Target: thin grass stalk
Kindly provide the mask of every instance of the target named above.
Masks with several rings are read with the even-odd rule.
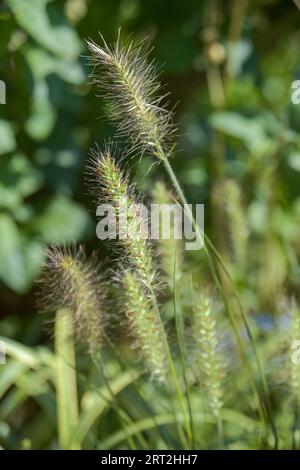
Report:
[[[114,393],[112,389],[104,367],[102,361],[100,354],[95,354],[92,359],[96,367],[100,370],[103,380],[112,400],[110,404],[117,414],[119,418],[122,427],[126,436],[129,446],[133,450],[137,450],[136,444],[131,436],[127,432],[127,424],[131,424],[132,422],[131,418],[124,413],[120,406],[118,397]],[[143,442],[143,439],[141,435],[138,435],[139,439]]]
[[[78,423],[78,403],[76,377],[75,352],[73,337],[73,322],[71,312],[65,310],[63,311],[58,311],[56,315],[55,326],[55,344],[56,366],[56,383],[57,405],[58,434],[59,438],[59,442],[61,449],[70,450],[79,450],[81,445],[77,442],[72,442],[72,437]]]
[[[186,411],[183,397],[177,375],[173,359],[161,317],[155,293],[151,283],[147,284],[147,292],[138,293],[138,297],[146,294],[147,300],[150,304],[149,308],[152,308],[154,315],[152,322],[156,324],[160,332],[160,339],[163,344],[162,348],[158,345],[156,346],[164,351],[172,380],[174,384],[177,397],[183,415],[185,415]],[[177,427],[179,435],[186,448],[189,445],[186,437],[178,423],[177,422]],[[184,421],[188,438],[190,440],[190,430],[188,420]],[[126,290],[129,297],[131,296],[130,292],[132,288],[127,284]],[[139,304],[134,307],[142,310],[145,306]],[[125,277],[131,276],[131,272],[125,273]],[[151,353],[150,362],[153,362],[153,353]],[[146,350],[150,349],[147,345],[143,345]],[[133,277],[133,279],[137,284],[139,280]],[[138,291],[139,289],[139,285],[133,290]],[[154,358],[156,355],[156,351],[154,351]],[[138,311],[134,313],[138,316]],[[139,324],[136,329],[140,329]],[[162,366],[159,363],[157,367]],[[141,326],[143,330],[145,326]],[[124,284],[126,287],[126,280]],[[158,374],[159,377],[162,374]]]
[[[157,317],[158,321],[159,321],[164,333],[163,335],[163,339],[165,346],[167,354],[167,358],[172,378],[174,383],[175,389],[184,419],[184,422],[188,439],[191,442],[192,436],[191,429],[187,419],[186,407],[185,406],[184,399],[178,379],[176,369],[170,349],[163,325],[160,314],[155,294],[151,287],[151,295],[153,304]],[[182,436],[181,429],[179,425],[179,431]]]
[[[182,367],[183,375],[184,382],[187,395],[187,405],[189,417],[190,435],[190,441],[191,449],[195,449],[195,440],[194,427],[192,406],[190,388],[187,377],[186,372],[186,360],[183,342],[181,332],[183,326],[180,321],[178,312],[177,307],[176,282],[176,252],[175,255],[174,261],[173,288],[173,300],[175,321],[176,331],[179,347],[180,357]]]
[[[134,389],[137,395],[141,400],[143,404],[145,407],[150,413],[152,415],[153,421],[159,431],[161,438],[166,442],[165,436],[156,420],[156,418],[148,404],[141,394],[139,389],[136,385],[134,381],[131,385]],[[116,358],[120,364],[125,370],[127,367],[123,359],[112,342],[108,336],[106,339],[108,344],[111,348]]]

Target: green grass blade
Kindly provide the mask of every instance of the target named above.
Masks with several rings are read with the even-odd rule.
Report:
[[[61,449],[79,449],[80,447],[78,443],[72,439],[78,423],[78,404],[75,359],[75,353],[72,332],[73,334],[73,327],[71,313],[67,310],[57,312],[55,324],[55,344],[56,366],[56,383],[57,405],[58,435]]]

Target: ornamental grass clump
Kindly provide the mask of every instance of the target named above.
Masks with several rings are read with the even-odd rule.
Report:
[[[98,351],[104,336],[105,323],[104,304],[104,288],[102,280],[99,275],[95,258],[87,258],[82,247],[77,250],[70,248],[51,247],[48,251],[43,275],[40,282],[41,286],[39,297],[41,305],[43,310],[52,314],[63,315],[66,311],[70,313],[73,321],[73,326],[75,337],[86,344],[91,355],[94,356]]]
[[[195,230],[195,237],[203,251],[209,268],[220,294],[224,300],[225,309],[231,324],[240,352],[249,375],[253,392],[258,400],[258,404],[261,414],[265,419],[266,427],[271,426],[276,448],[278,440],[270,403],[268,386],[250,323],[240,300],[234,280],[224,263],[222,257],[196,220],[175,173],[170,163],[170,157],[174,148],[173,139],[174,128],[172,122],[172,113],[168,111],[164,104],[164,97],[160,95],[160,86],[155,69],[152,62],[148,62],[148,52],[143,45],[135,46],[131,43],[123,44],[119,36],[114,47],[108,47],[102,37],[102,45],[89,41],[88,46],[92,55],[91,61],[94,66],[93,79],[99,86],[103,100],[107,102],[109,115],[116,124],[118,133],[132,141],[134,152],[141,156],[145,151],[155,157],[157,162],[162,163],[175,191],[177,199],[187,219]],[[155,272],[147,266],[146,258],[138,259],[138,255],[145,246],[142,242],[131,244],[130,240],[122,245],[127,254],[122,258],[130,260],[130,266],[137,270],[144,287],[148,288],[155,305],[155,297],[152,286],[156,284]],[[240,320],[245,327],[255,359],[254,365],[250,360],[247,344],[243,340],[239,327]],[[168,352],[170,366],[178,394],[180,396],[180,387],[170,353]],[[227,301],[223,277],[227,280],[232,289],[233,295],[231,300]],[[259,376],[262,386],[258,385],[257,376]],[[234,311],[237,304],[240,315]],[[169,351],[167,341],[165,341],[166,349]]]
[[[159,279],[155,265],[152,247],[144,232],[146,222],[142,215],[133,186],[129,184],[128,178],[119,167],[112,155],[112,148],[107,146],[105,151],[94,153],[88,168],[89,183],[98,196],[98,200],[110,205],[114,208],[116,216],[118,232],[116,242],[120,256],[119,271],[116,276],[118,283],[122,288],[125,305],[123,309],[127,318],[130,332],[135,339],[136,344],[153,376],[163,380],[166,368],[166,360],[169,356],[168,344],[163,324],[158,307],[156,294],[159,284]]]

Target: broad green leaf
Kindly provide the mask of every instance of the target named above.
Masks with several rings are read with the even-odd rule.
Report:
[[[9,153],[15,150],[16,148],[16,142],[12,125],[6,121],[2,120],[0,120],[0,155],[2,154]]]
[[[43,140],[47,138],[52,131],[55,125],[56,118],[56,114],[49,97],[49,89],[47,84],[45,80],[40,79],[35,81],[32,97],[32,106],[31,113],[25,124],[26,131],[30,137],[36,140]]]
[[[210,121],[212,126],[216,129],[234,138],[241,140],[252,153],[261,155],[272,149],[272,140],[267,135],[263,126],[263,123],[257,118],[248,118],[240,114],[232,112],[217,112],[212,115]]]
[[[24,266],[22,252],[22,243],[20,234],[18,228],[12,218],[5,214],[0,214],[0,231],[1,235],[0,254],[0,276],[1,280],[14,290],[18,291],[22,291],[24,287]]]
[[[253,47],[249,40],[242,40],[242,41],[231,43],[230,42],[227,44],[228,64],[228,69],[231,75],[238,75],[242,72],[243,65],[250,55],[252,53]]]
[[[27,47],[25,50],[25,56],[32,71],[35,76],[40,79],[44,79],[51,74],[56,74],[68,83],[76,85],[83,83],[85,79],[85,75],[81,66],[77,61],[70,61],[63,58],[52,55],[42,48],[34,47]]]
[[[70,243],[78,241],[84,238],[89,233],[92,228],[92,225],[90,217],[84,208],[65,196],[60,195],[53,198],[42,211],[42,213],[33,220],[32,229],[39,234],[46,243]]]
[[[289,166],[294,170],[298,172],[300,172],[300,153],[296,152],[294,152],[289,155],[288,160]]]
[[[49,50],[53,53],[61,57],[72,58],[76,57],[80,52],[80,42],[78,37],[74,30],[67,24],[66,20],[59,10],[54,6],[51,10],[51,16],[47,10],[47,5],[52,2],[48,0],[7,0],[7,3],[13,12],[19,25],[41,45]]]
[[[0,254],[0,279],[9,287],[17,292],[22,293],[26,291],[32,284],[40,270],[43,259],[43,247],[37,242],[30,240],[25,240],[21,235],[17,226],[11,217],[3,213],[0,216],[0,231],[1,235]]]
[[[40,189],[43,182],[41,174],[23,154],[15,154],[14,156],[0,160],[0,206],[7,209],[14,211],[22,204],[24,199]]]

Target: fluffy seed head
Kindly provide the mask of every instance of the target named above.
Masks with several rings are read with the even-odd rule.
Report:
[[[223,404],[223,388],[224,366],[222,357],[219,350],[219,344],[217,332],[217,325],[213,313],[211,300],[206,294],[202,294],[194,307],[193,316],[192,332],[196,347],[196,358],[197,374],[206,391],[209,405],[214,415],[218,417]]]
[[[102,46],[91,41],[87,42],[91,55],[91,62],[94,66],[93,79],[102,92],[107,103],[110,116],[113,121],[118,123],[119,134],[130,138],[134,144],[142,145],[143,150],[150,150],[157,158],[162,159],[167,155],[172,145],[171,138],[174,131],[172,123],[172,114],[161,104],[166,96],[157,96],[157,92],[161,87],[156,69],[151,62],[148,62],[149,50],[143,45],[134,46],[132,42],[127,45],[122,44],[119,36],[114,46],[110,48],[102,37]]]
[[[131,334],[135,341],[134,345],[141,353],[152,375],[163,382],[167,368],[166,363],[166,355],[164,347],[164,341],[162,328],[158,321],[152,305],[145,288],[140,284],[139,279],[134,272],[128,271],[124,273],[123,283],[125,298],[125,312]]]
[[[129,185],[128,179],[123,173],[116,163],[111,153],[111,149],[108,147],[102,152],[94,153],[94,154],[89,166],[89,172],[94,180],[93,189],[98,191],[99,199],[107,203],[112,205],[115,210],[119,232],[123,232],[125,235],[117,238],[117,243],[122,253],[122,263],[129,268],[134,268],[143,283],[148,286],[152,284],[156,274],[153,261],[151,245],[145,235],[145,223],[148,223],[139,210],[138,200],[134,193],[134,188]]]
[[[78,339],[83,341],[87,345],[91,354],[96,352],[103,336],[104,328],[103,299],[104,295],[103,288],[96,266],[96,259],[87,259],[82,246],[77,250],[65,248],[51,247],[48,251],[43,275],[40,284],[41,287],[39,296],[42,309],[52,314],[61,311],[68,310],[72,312],[74,327],[74,331]]]

